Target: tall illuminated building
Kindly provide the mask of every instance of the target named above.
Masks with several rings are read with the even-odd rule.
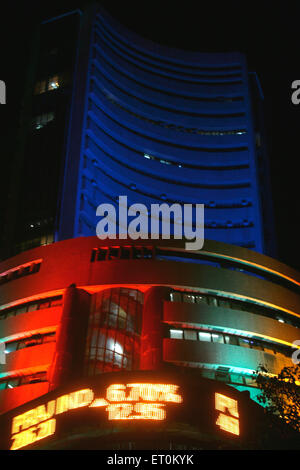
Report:
[[[6,351],[6,363],[0,366],[0,404],[7,447],[23,448],[29,445],[53,448],[110,448],[141,448],[148,439],[137,434],[148,429],[150,446],[164,438],[162,445],[168,448],[244,448],[255,444],[255,426],[262,412],[243,390],[255,399],[257,393],[253,373],[260,364],[274,375],[291,362],[294,341],[299,335],[300,298],[298,273],[266,255],[273,252],[271,210],[265,196],[269,191],[264,139],[261,124],[261,95],[256,76],[248,74],[245,57],[240,53],[220,54],[188,53],[155,45],[126,30],[105,13],[94,7],[85,12],[77,11],[41,24],[40,37],[30,70],[22,118],[7,228],[0,271],[0,337]],[[100,203],[115,203],[120,195],[127,195],[129,203],[205,203],[205,244],[201,251],[185,251],[184,240],[100,240],[95,237],[96,209]],[[207,413],[196,403],[197,387],[201,388]],[[71,421],[77,414],[84,424],[80,431]],[[103,420],[100,428],[96,421],[100,414]],[[66,27],[70,33],[64,42]],[[175,387],[167,395],[168,386]]]
[[[97,7],[83,13],[79,11],[43,23],[34,40],[35,47],[27,85],[9,207],[6,240],[3,244],[3,258],[28,248],[69,238],[95,235],[96,209],[100,203],[115,203],[119,195],[128,195],[128,205],[134,203],[205,203],[205,238],[247,247],[256,251],[274,255],[273,230],[264,135],[261,118],[262,96],[256,75],[248,73],[245,55],[238,53],[208,54],[174,50],[147,41],[126,30],[103,12],[97,13]]]

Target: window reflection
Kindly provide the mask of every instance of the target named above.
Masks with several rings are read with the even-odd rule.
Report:
[[[89,320],[89,326],[86,349],[86,374],[91,376],[108,371],[123,369],[130,370],[137,369],[139,361],[140,335],[141,329],[143,294],[137,290],[121,288],[116,288],[103,291],[98,294],[95,294]]]

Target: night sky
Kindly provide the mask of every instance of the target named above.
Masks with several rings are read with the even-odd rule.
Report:
[[[125,2],[101,0],[100,2],[109,13],[130,29],[155,42],[183,49],[205,52],[226,52],[238,51],[246,54],[250,71],[256,71],[261,82],[265,98],[265,123],[267,131],[269,157],[271,168],[272,196],[274,204],[278,253],[277,258],[300,271],[300,251],[298,247],[298,182],[299,178],[296,164],[300,157],[300,105],[293,105],[291,101],[291,83],[300,78],[299,37],[300,15],[300,2],[283,2],[281,8],[274,2],[239,1],[233,2],[188,1],[180,2],[163,1],[157,2]],[[13,169],[11,163],[16,135],[16,131],[28,61],[31,32],[39,21],[82,6],[91,2],[77,1],[54,1],[48,2],[38,2],[26,1],[4,6],[1,3],[1,23],[0,38],[1,44],[0,79],[6,81],[7,91],[7,104],[0,106],[0,222],[2,224],[8,190],[8,175]]]

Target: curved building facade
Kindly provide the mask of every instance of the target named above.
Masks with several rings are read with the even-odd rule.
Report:
[[[253,374],[261,364],[272,374],[278,374],[284,366],[292,365],[291,357],[295,347],[292,342],[298,338],[300,316],[299,275],[275,260],[240,247],[206,241],[203,250],[187,252],[182,241],[144,241],[140,243],[124,240],[105,242],[93,237],[84,237],[65,241],[27,251],[1,264],[0,290],[1,294],[0,327],[1,343],[5,343],[5,364],[0,366],[0,392],[1,414],[6,412],[64,385],[83,378],[92,378],[107,372],[173,370],[191,368],[197,370],[197,376],[225,382],[240,390],[248,390],[254,399],[257,391]]]

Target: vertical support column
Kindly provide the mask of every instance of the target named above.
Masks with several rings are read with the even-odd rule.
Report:
[[[85,291],[72,285],[65,290],[63,302],[63,309],[60,323],[58,327],[57,334],[56,350],[52,364],[49,370],[49,391],[53,390],[59,387],[73,379],[79,378],[83,370],[85,345],[88,322],[90,306],[90,295]]]
[[[163,348],[163,302],[169,298],[170,288],[166,287],[152,287],[145,293],[143,313],[143,322],[141,340],[141,347],[140,370],[154,370],[158,369],[162,366],[163,360],[162,352]]]

